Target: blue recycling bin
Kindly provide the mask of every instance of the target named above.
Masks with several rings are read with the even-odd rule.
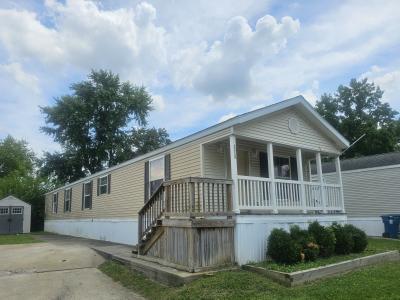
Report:
[[[392,214],[394,215],[385,215],[381,216],[382,220],[384,224],[385,231],[383,235],[385,237],[396,239],[399,237],[399,231],[400,219],[400,215],[396,215]]]

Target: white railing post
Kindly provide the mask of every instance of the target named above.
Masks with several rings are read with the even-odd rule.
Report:
[[[321,154],[322,153],[318,152],[316,154],[316,162],[318,179],[320,184],[321,196],[322,203],[323,207],[323,213],[327,213],[326,202],[326,197],[323,179],[322,166],[321,158]]]
[[[341,208],[342,213],[345,213],[344,196],[343,190],[343,186],[341,172],[340,158],[338,155],[335,159],[336,172],[337,174],[338,183],[340,186],[340,194],[341,202],[342,210]]]
[[[276,200],[276,196],[275,187],[276,189],[275,183],[274,164],[273,146],[272,143],[268,143],[267,146],[268,167],[268,171],[269,177],[271,180],[271,201],[273,213],[277,214],[278,213]]]
[[[303,164],[302,156],[302,152],[300,148],[296,149],[296,158],[297,166],[298,180],[300,184],[300,197],[302,209],[303,214],[307,213],[306,204],[305,188],[304,183]]]
[[[236,141],[236,136],[231,134],[229,140],[230,144],[230,148],[231,168],[231,175],[233,183],[232,188],[232,208],[233,212],[238,213],[240,213],[239,206],[239,202],[238,183],[237,162]]]

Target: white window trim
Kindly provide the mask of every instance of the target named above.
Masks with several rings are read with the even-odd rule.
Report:
[[[9,207],[0,207],[0,215],[8,215],[9,213]],[[4,212],[3,214],[2,210],[6,210],[5,214]]]
[[[84,184],[83,189],[84,187],[84,203],[83,208],[84,210],[88,209],[92,209],[90,207],[86,207],[86,198],[87,196],[91,196],[92,197],[92,201],[93,201],[93,197],[92,192],[93,187],[91,187],[90,192],[89,194],[86,194],[86,185],[91,183],[91,181],[88,181],[83,183]],[[93,203],[92,204],[93,206]]]
[[[149,161],[149,181],[148,188],[149,196],[151,196],[151,184],[152,180],[150,180],[151,176],[151,162],[161,159],[162,159],[162,164],[164,169],[163,176],[162,180],[165,181],[165,155],[161,155],[161,156],[156,157],[150,160]]]
[[[67,190],[66,188],[64,192],[66,195],[68,190],[69,192],[69,199],[67,200],[66,196],[64,200],[65,201],[64,206],[66,202],[69,202],[69,209],[64,211],[67,212],[71,212],[72,208],[71,206],[72,198],[72,188],[67,188]]]
[[[11,210],[11,214],[15,215],[19,214],[23,214],[23,207],[12,207]],[[21,211],[17,213],[16,213],[13,211],[16,210]]]
[[[56,214],[58,211],[58,201],[57,196],[58,198],[57,194],[59,193],[54,193],[52,196],[52,213]]]
[[[104,194],[108,194],[108,186],[109,184],[108,179],[109,181],[108,177],[108,173],[107,175],[99,177],[99,196],[103,195]],[[101,188],[102,186],[106,186],[106,191],[105,193],[101,193]],[[106,178],[107,181],[106,184],[101,184],[101,180],[104,178]]]

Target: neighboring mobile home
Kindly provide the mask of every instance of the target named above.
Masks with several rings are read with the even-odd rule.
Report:
[[[292,223],[304,226],[315,219],[323,223],[346,222],[341,181],[339,156],[342,150],[349,146],[348,141],[323,119],[301,95],[233,118],[179,140],[162,148],[64,186],[46,194],[46,210],[45,231],[139,245],[139,253],[154,257],[179,267],[183,265],[191,271],[226,263],[256,261],[265,259],[266,239],[273,227],[288,228]],[[327,184],[323,182],[321,157],[332,157],[336,162],[338,182]],[[312,180],[309,161],[317,161],[318,175],[316,180]]]
[[[389,153],[342,160],[341,164],[343,187],[345,202],[345,207],[348,218],[348,222],[365,230],[368,235],[375,236],[381,236],[385,229],[380,215],[389,214],[400,214],[400,152]],[[337,180],[333,164],[323,164],[324,179],[328,183]]]

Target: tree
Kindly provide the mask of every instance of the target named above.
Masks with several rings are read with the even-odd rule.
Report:
[[[14,172],[15,172],[22,176],[29,174],[33,171],[34,158],[34,154],[28,147],[27,143],[24,141],[19,141],[15,140],[12,136],[9,135],[0,142],[0,177],[4,177],[9,175]]]
[[[373,83],[368,82],[367,78],[358,81],[354,79],[351,80],[349,86],[340,85],[334,95],[324,93],[316,104],[316,109],[327,121],[347,138],[351,142],[353,142],[365,133],[367,135],[357,143],[344,154],[345,157],[350,157],[367,155],[390,152],[398,150],[398,144],[400,139],[399,120],[395,120],[398,112],[392,109],[388,103],[382,103],[383,91]]]
[[[160,147],[160,145],[166,145],[172,143],[166,130],[162,128],[160,129],[152,128],[148,129],[144,128],[140,128],[138,129],[133,129],[130,135],[130,138],[133,149],[133,156],[141,155],[154,150]]]
[[[32,213],[31,224],[32,230],[43,230],[44,210],[44,205],[43,196],[51,187],[45,178],[38,176],[37,171],[37,160],[34,153],[30,150],[28,144],[24,141],[19,141],[8,135],[5,139],[0,141],[0,199],[9,195],[13,195],[31,204]]]
[[[45,115],[46,126],[42,127],[43,132],[53,137],[55,141],[61,144],[63,151],[59,153],[46,153],[43,162],[42,174],[55,176],[59,182],[73,181],[111,166],[135,156],[135,150],[132,146],[132,141],[144,138],[150,138],[154,133],[153,129],[146,129],[148,115],[151,110],[152,99],[144,87],[137,87],[128,82],[121,83],[118,76],[109,71],[100,70],[90,72],[87,80],[71,85],[72,94],[56,98],[56,104],[52,106],[42,107],[42,111]],[[153,147],[159,147],[168,142],[168,135],[165,130],[155,131],[160,137],[153,139]],[[130,130],[135,126],[139,127],[139,130]],[[145,150],[154,150],[151,146]],[[136,137],[131,134],[140,134]]]

